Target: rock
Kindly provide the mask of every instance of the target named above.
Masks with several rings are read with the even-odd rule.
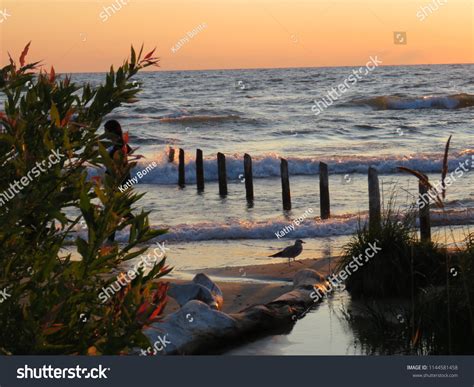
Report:
[[[221,290],[206,274],[202,273],[198,273],[193,279],[193,282],[200,285],[205,287],[210,290],[218,306],[217,310],[218,309],[221,310],[223,305],[224,300],[222,291]]]
[[[154,352],[159,355],[180,354],[190,354],[198,352],[201,347],[205,348],[210,343],[219,342],[225,337],[237,333],[236,324],[235,319],[224,313],[211,308],[206,304],[197,300],[192,300],[187,303],[178,311],[168,316],[162,321],[158,323],[154,323],[148,328],[144,330],[144,334],[149,338],[151,343],[158,343],[155,347],[160,349]],[[161,343],[166,342],[166,346]]]
[[[143,331],[150,340],[152,347],[149,351],[158,355],[187,355],[214,354],[224,350],[230,346],[241,345],[244,340],[249,340],[274,334],[286,334],[291,330],[299,316],[303,316],[314,304],[316,300],[312,295],[314,289],[327,283],[323,276],[315,270],[305,269],[295,274],[294,281],[294,289],[282,295],[271,302],[264,305],[253,305],[233,314],[226,314],[216,309],[219,305],[218,299],[222,299],[222,291],[204,274],[197,274],[192,283],[184,285],[173,285],[169,291],[170,296],[174,297],[182,306],[180,310],[166,317],[162,321],[154,323]],[[147,349],[135,349],[133,353],[143,354]]]
[[[319,284],[323,285],[327,282],[323,275],[316,271],[311,269],[302,269],[297,272],[294,277],[293,282],[293,287],[296,288],[302,287],[303,288],[313,287],[315,285]]]
[[[187,284],[174,284],[170,285],[170,289],[168,291],[168,296],[175,298],[181,307],[192,300],[199,300],[210,306],[211,308],[221,310],[223,303],[223,294],[220,288],[206,275],[202,273],[198,273],[193,279],[193,283]]]
[[[218,303],[209,289],[199,284],[192,283],[190,284],[171,284],[168,291],[168,295],[176,300],[181,307],[187,303],[192,300],[197,300],[201,301],[209,306],[214,309],[219,309],[219,303]]]
[[[267,305],[287,305],[290,309],[294,310],[295,314],[301,313],[303,311],[309,306],[314,303],[311,293],[315,290],[313,288],[307,289],[304,287],[300,287],[284,294],[277,298]]]

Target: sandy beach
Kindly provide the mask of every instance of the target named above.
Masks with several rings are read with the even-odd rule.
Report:
[[[306,268],[316,270],[324,275],[328,275],[330,271],[330,264],[333,269],[335,259],[312,259],[298,260],[290,266],[286,263],[281,263],[235,267],[213,268],[201,270],[195,270],[189,273],[196,274],[200,272],[206,273],[220,288],[224,295],[224,299],[223,312],[230,313],[238,312],[253,305],[264,304],[270,302],[283,294],[292,290],[292,278],[297,271]],[[164,311],[164,315],[172,313],[178,310],[179,306],[173,298],[169,297],[167,306]],[[185,280],[172,279],[169,283],[181,284],[190,282]]]

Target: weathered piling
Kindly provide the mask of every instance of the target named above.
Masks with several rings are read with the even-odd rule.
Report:
[[[197,149],[196,152],[196,174],[197,190],[200,191],[204,191],[205,184],[204,181],[204,174],[203,157],[203,153],[201,149]]]
[[[429,193],[429,188],[419,180],[419,188],[420,200],[418,200],[419,208],[420,238],[422,242],[431,242],[431,227],[430,216]]]
[[[369,229],[373,231],[379,229],[381,225],[381,201],[379,183],[378,173],[376,169],[372,167],[369,167],[368,174],[369,205]]]
[[[320,198],[320,211],[321,219],[328,219],[330,216],[330,203],[329,186],[328,171],[328,167],[326,163],[320,162],[319,167],[319,176]]]
[[[225,155],[219,152],[218,154],[217,152],[218,175],[219,185],[219,193],[221,196],[225,196],[228,194],[227,183],[226,164]]]
[[[174,161],[175,153],[175,149],[171,147],[169,148],[168,161],[171,163],[175,162]]]
[[[244,174],[246,193],[246,198],[249,203],[252,203],[254,199],[253,181],[252,160],[250,155],[246,154],[244,156]]]
[[[178,169],[179,169],[178,173],[179,173],[178,179],[178,183],[179,187],[184,188],[185,186],[185,155],[184,150],[180,148],[179,151],[179,165]]]
[[[282,158],[280,167],[281,173],[282,193],[283,209],[286,210],[291,210],[291,199],[290,186],[289,179],[288,164],[287,160]]]

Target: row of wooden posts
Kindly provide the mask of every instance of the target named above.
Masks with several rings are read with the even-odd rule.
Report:
[[[369,166],[368,173],[369,215],[369,229],[375,229],[380,227],[382,219],[381,210],[381,199],[378,172],[375,168]],[[320,213],[321,219],[330,219],[330,205],[328,165],[323,162],[319,162]],[[282,190],[282,202],[284,211],[288,211],[292,209],[288,165],[288,160],[281,158],[280,166]],[[250,155],[244,154],[244,178],[246,193],[246,198],[249,205],[253,205],[254,197],[252,163],[252,159]],[[420,205],[419,212],[420,235],[422,241],[431,241],[431,235],[430,212],[429,205]],[[226,158],[223,153],[217,152],[217,159],[219,194],[224,197],[228,194],[227,183]],[[204,176],[203,153],[201,149],[197,149],[195,162],[196,164],[196,174],[197,190],[200,192],[204,191],[205,183]],[[178,171],[178,184],[180,188],[185,188],[185,154],[184,149],[179,148]],[[428,192],[428,188],[420,182],[419,187],[419,193],[421,197],[425,197]],[[170,148],[168,162],[174,162],[175,152],[175,148]]]

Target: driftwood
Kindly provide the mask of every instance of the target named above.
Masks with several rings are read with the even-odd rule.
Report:
[[[153,344],[165,341],[167,345],[159,345],[155,355],[189,355],[222,353],[228,349],[265,336],[276,334],[289,333],[299,316],[305,314],[314,303],[314,294],[311,298],[311,293],[317,288],[327,284],[324,278],[314,270],[304,269],[296,274],[294,280],[294,289],[265,305],[255,305],[233,314],[227,314],[212,308],[204,302],[197,300],[192,300],[188,302],[178,311],[168,316],[161,323],[155,323],[143,332]]]

